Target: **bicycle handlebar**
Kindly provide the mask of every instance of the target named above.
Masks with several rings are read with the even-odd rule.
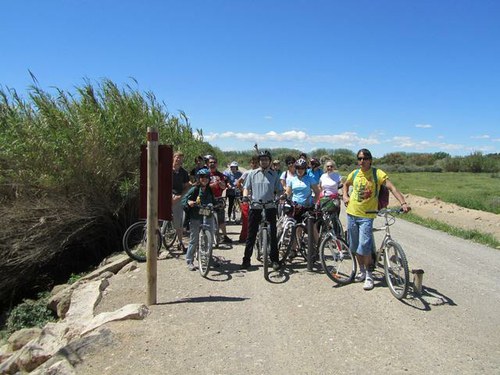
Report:
[[[370,214],[377,214],[378,216],[382,216],[386,214],[396,213],[397,214],[402,213],[405,211],[401,208],[383,208],[379,210],[371,210],[365,211],[365,213]]]

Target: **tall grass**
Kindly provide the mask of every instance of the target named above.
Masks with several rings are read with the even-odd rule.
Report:
[[[174,149],[183,151],[188,159],[200,154],[214,153],[213,148],[204,141],[201,130],[193,131],[185,114],[181,112],[178,117],[169,114],[164,104],[159,102],[152,93],[141,93],[129,85],[122,89],[108,79],[94,84],[86,80],[72,92],[55,89],[48,92],[35,85],[30,88],[25,99],[13,89],[0,87],[0,304],[22,293],[23,287],[42,288],[51,282],[52,274],[61,272],[60,278],[66,281],[71,273],[81,272],[88,261],[99,262],[109,249],[119,250],[119,240],[127,223],[125,218],[135,216],[130,213],[137,208],[140,145],[146,143],[147,127],[158,128],[161,144],[173,145]]]

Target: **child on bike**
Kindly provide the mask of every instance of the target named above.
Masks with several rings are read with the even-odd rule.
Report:
[[[200,229],[200,225],[203,219],[199,213],[199,207],[211,204],[215,204],[215,198],[211,188],[209,185],[210,179],[210,171],[206,168],[202,168],[196,173],[197,179],[197,183],[188,191],[183,200],[183,205],[187,212],[187,216],[189,217],[190,233],[190,238],[186,258],[188,269],[192,271],[197,270],[193,263],[194,253],[195,250],[198,245],[198,238]],[[213,217],[207,218],[213,234]]]

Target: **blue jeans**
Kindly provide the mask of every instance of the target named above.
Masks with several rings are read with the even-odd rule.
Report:
[[[373,224],[374,219],[370,218],[363,218],[350,215],[347,215],[347,224],[349,240],[349,246],[351,250],[359,255],[370,255],[372,251],[373,245],[373,236],[372,232]]]
[[[190,238],[188,247],[185,258],[188,264],[193,262],[193,258],[195,249],[197,249],[199,236],[200,228],[202,222],[201,220],[191,219],[190,222]],[[214,226],[213,217],[207,218],[207,222],[210,226],[210,231],[212,235],[212,242],[213,244]]]

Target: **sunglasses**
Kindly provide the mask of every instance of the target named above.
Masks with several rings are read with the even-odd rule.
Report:
[[[200,175],[199,178],[202,179],[200,178],[204,178],[208,179],[209,177],[209,175]]]
[[[301,167],[296,167],[297,170],[304,170],[307,168]]]
[[[365,157],[358,157],[358,159],[357,157],[358,161],[364,161],[371,160],[369,158]]]
[[[325,167],[329,168],[333,168],[333,166],[332,165],[328,165]]]

